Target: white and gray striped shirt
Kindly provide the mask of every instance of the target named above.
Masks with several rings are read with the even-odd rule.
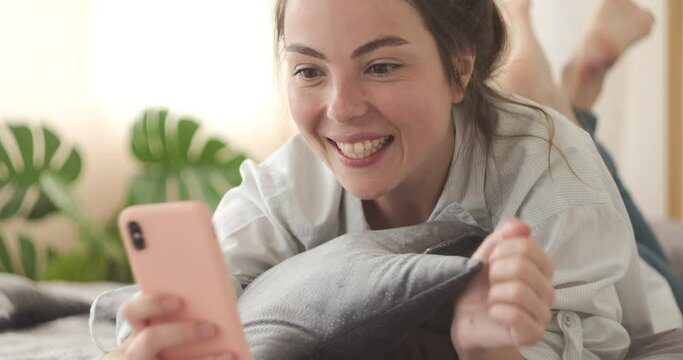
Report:
[[[553,281],[557,294],[553,309],[553,318],[541,343],[520,349],[527,359],[622,359],[628,349],[631,336],[651,331],[651,321],[643,288],[634,239],[628,216],[614,183],[589,136],[553,110],[545,109],[554,122],[553,150],[549,146],[547,121],[539,112],[522,106],[499,103],[500,122],[496,133],[504,135],[532,135],[495,138],[488,155],[459,108],[455,106],[456,144],[448,180],[429,220],[456,220],[477,225],[490,231],[511,217],[518,217],[533,227],[533,235],[555,262],[556,272]],[[223,252],[235,282],[237,292],[269,268],[290,257],[344,234],[368,229],[360,200],[342,188],[334,175],[308,147],[301,136],[296,136],[261,164],[247,161],[240,167],[244,183],[226,194],[216,212],[214,220]],[[119,318],[118,337],[120,343],[130,331],[123,320]],[[135,293],[135,289],[127,288],[118,292]],[[97,317],[94,304],[91,320]],[[673,311],[677,311],[675,302],[670,301]]]
[[[498,134],[533,136],[495,138],[488,156],[456,105],[454,112],[456,131],[456,146],[449,177],[430,220],[457,220],[475,224],[490,231],[510,217],[518,217],[533,227],[534,236],[555,261],[556,271],[553,282],[558,296],[553,307],[554,318],[548,327],[543,342],[520,349],[527,359],[622,359],[630,343],[629,336],[652,331],[639,269],[636,248],[629,219],[616,187],[588,135],[552,110],[545,109],[554,121],[553,150],[549,148],[547,120],[539,112],[519,105],[500,104]],[[226,194],[215,215],[214,220],[226,259],[234,276],[244,286],[269,268],[291,256],[321,244],[342,234],[368,229],[360,200],[344,190],[324,163],[310,150],[301,136],[296,136],[261,164],[246,161],[242,168],[243,184]]]

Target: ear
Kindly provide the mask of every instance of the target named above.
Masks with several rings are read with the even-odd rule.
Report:
[[[462,84],[462,89],[458,86],[454,84],[452,90],[452,101],[456,104],[461,102],[465,96],[465,92],[473,74],[476,56],[472,50],[468,50],[453,59],[455,69],[458,71]]]

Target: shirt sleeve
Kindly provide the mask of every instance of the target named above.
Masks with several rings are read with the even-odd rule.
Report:
[[[131,327],[121,314],[120,309],[123,304],[135,296],[139,293],[139,289],[137,285],[131,285],[107,291],[99,295],[92,304],[90,310],[89,327],[91,339],[95,345],[102,354],[112,351],[117,347],[130,335]],[[113,319],[117,320],[115,334],[107,333],[98,330],[97,326],[99,322],[104,321],[109,322]]]
[[[214,223],[226,263],[232,274],[244,288],[259,275],[286,259],[338,236],[342,230],[343,189],[331,171],[315,155],[300,136],[296,136],[260,165],[248,160],[241,165],[242,184],[238,187],[230,190],[223,198],[214,215]]]
[[[289,196],[291,184],[276,173],[267,171],[249,161],[242,165],[241,172],[243,181],[240,186],[229,191],[223,198],[214,215],[214,224],[225,260],[233,279],[237,295],[241,295],[241,290],[257,277],[271,267],[304,250],[303,244],[293,234],[292,226],[288,222],[289,217],[282,214],[288,211],[290,216],[297,212]]]
[[[556,290],[556,299],[552,309],[553,316],[543,339],[535,345],[521,348],[521,353],[527,359],[599,359],[603,360],[622,359],[628,350],[630,343],[629,331],[637,332],[639,327],[647,327],[649,321],[637,265],[637,255],[629,225],[617,210],[606,204],[596,204],[571,207],[553,215],[532,227],[534,236],[554,260],[556,268],[553,283]]]

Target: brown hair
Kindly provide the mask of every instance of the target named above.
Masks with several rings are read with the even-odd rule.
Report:
[[[473,119],[476,123],[477,128],[484,137],[488,145],[496,127],[497,116],[493,116],[490,105],[499,95],[486,82],[501,64],[507,43],[507,32],[502,15],[493,0],[406,0],[416,8],[427,28],[435,38],[443,66],[450,81],[464,93],[463,103],[467,119]],[[474,68],[467,89],[453,60],[468,50],[476,54]]]
[[[467,119],[474,121],[478,131],[483,138],[487,151],[497,126],[498,117],[493,105],[496,101],[521,105],[535,109],[543,113],[548,121],[549,129],[549,136],[547,140],[551,147],[554,130],[554,125],[548,114],[539,107],[520,103],[502,96],[487,83],[503,62],[508,42],[508,35],[505,23],[500,10],[493,0],[405,0],[416,9],[426,27],[434,37],[445,72],[451,83],[459,88],[464,94],[463,105]],[[284,33],[285,10],[288,0],[275,0],[275,54],[280,54]],[[458,56],[471,50],[476,56],[474,67],[469,83],[465,85],[456,66]]]

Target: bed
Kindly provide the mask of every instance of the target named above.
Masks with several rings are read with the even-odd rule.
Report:
[[[96,359],[100,357],[100,352],[90,339],[88,323],[89,314],[83,312],[81,307],[74,315],[60,316],[23,329],[0,332],[0,359],[24,360],[65,359]],[[638,348],[632,350],[631,359],[683,359],[683,330],[679,329],[650,338],[638,339],[634,342]],[[58,297],[89,303],[100,293],[124,285],[116,283],[92,283],[88,284],[57,282],[31,284],[39,291]],[[679,273],[683,274],[683,223],[656,223],[655,229],[663,245]],[[104,343],[104,347],[113,347],[115,326],[113,321],[102,320],[94,325],[95,332],[99,339],[110,339],[110,343]],[[2,315],[2,298],[0,298],[0,315]],[[676,355],[672,355],[670,351],[674,351]]]
[[[122,286],[124,284],[112,283],[93,283],[89,284],[58,282],[34,284],[36,291],[46,294],[47,298],[40,298],[46,305],[44,309],[48,317],[57,317],[53,320],[42,322],[36,325],[14,330],[0,332],[0,359],[6,360],[71,359],[75,360],[96,359],[100,357],[100,352],[91,341],[89,332],[88,321],[89,317],[87,310],[79,306],[65,310],[62,301],[61,309],[57,309],[50,299],[67,299],[72,303],[90,304],[99,293]],[[100,339],[106,339],[111,337],[115,330],[115,325],[113,321],[102,321],[97,323],[94,329]],[[39,321],[34,318],[26,321]],[[112,342],[107,346],[115,346]],[[7,273],[0,276],[8,277]]]

